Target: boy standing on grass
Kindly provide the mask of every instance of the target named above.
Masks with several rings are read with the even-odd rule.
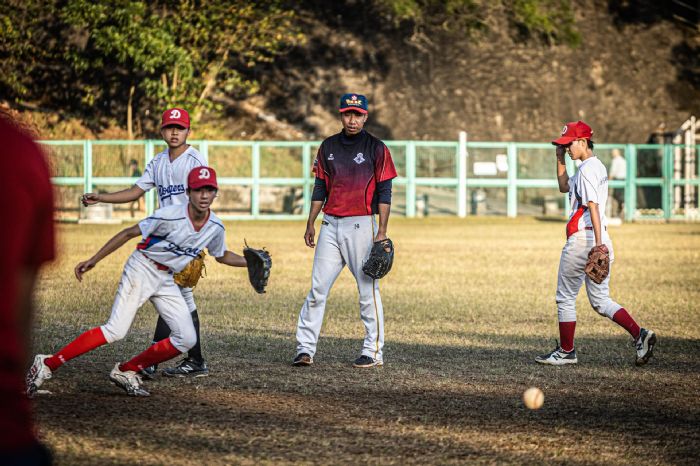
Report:
[[[172,205],[158,210],[151,216],[115,235],[91,258],[75,266],[75,277],[81,282],[84,274],[95,267],[97,263],[135,237],[141,235],[143,239],[126,262],[109,319],[104,325],[86,331],[54,355],[37,354],[26,378],[27,395],[33,396],[44,381],[52,378],[54,372],[68,361],[107,343],[112,343],[125,337],[139,308],[149,299],[172,331],[169,336],[157,342],[141,353],[125,362],[115,364],[109,376],[111,381],[131,396],[149,396],[149,392],[143,387],[139,372],[145,368],[171,359],[193,347],[196,342],[196,330],[183,295],[173,279],[173,273],[180,271],[206,247],[219,263],[237,267],[247,267],[246,259],[226,249],[224,225],[209,208],[217,194],[218,187],[215,170],[208,167],[195,167],[187,177],[189,203]]]
[[[574,364],[578,362],[574,342],[576,322],[576,298],[584,280],[590,305],[601,315],[609,318],[629,332],[636,348],[636,366],[645,365],[652,356],[657,339],[655,332],[640,327],[625,308],[611,299],[609,295],[609,273],[599,284],[589,277],[585,270],[589,255],[598,250],[609,255],[610,267],[614,260],[613,245],[607,231],[607,219],[604,213],[608,197],[608,175],[605,166],[593,153],[592,129],[583,120],[565,125],[560,137],[552,142],[556,147],[556,168],[560,192],[568,193],[572,208],[570,219],[566,227],[567,240],[561,254],[556,295],[559,325],[560,345],[551,352],[534,358],[538,363],[552,365]],[[582,162],[574,176],[568,177],[564,156],[567,152],[572,160]]]

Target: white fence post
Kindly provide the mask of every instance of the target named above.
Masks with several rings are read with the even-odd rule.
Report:
[[[415,141],[408,141],[406,148],[406,173],[407,177],[406,194],[406,217],[412,218],[416,216],[416,158]]]
[[[508,168],[507,206],[507,216],[511,218],[517,217],[517,169],[518,171],[517,162],[517,149],[515,144],[511,142],[507,146]]]
[[[259,205],[260,193],[260,145],[258,142],[254,142],[252,148],[252,172],[253,182],[251,194],[251,213],[254,219],[255,218],[259,217],[260,213]]]
[[[459,131],[459,136],[458,159],[457,163],[458,177],[458,187],[457,191],[458,205],[458,216],[463,219],[467,214],[467,160],[468,156],[467,147],[467,132],[463,131]]]

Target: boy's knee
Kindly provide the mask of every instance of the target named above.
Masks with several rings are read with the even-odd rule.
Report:
[[[106,341],[109,343],[113,343],[117,341],[121,340],[125,338],[128,332],[128,328],[121,328],[111,325],[108,323],[100,328],[101,329]]]
[[[182,352],[185,352],[194,347],[197,341],[196,333],[193,325],[192,327],[180,332],[174,333],[171,336],[172,343],[176,348]]]

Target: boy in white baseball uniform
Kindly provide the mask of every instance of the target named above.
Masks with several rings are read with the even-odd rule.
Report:
[[[604,213],[608,196],[608,176],[605,166],[593,153],[592,130],[585,122],[579,121],[566,124],[560,137],[552,142],[556,147],[556,163],[559,188],[562,193],[568,193],[572,208],[570,219],[566,227],[567,241],[562,251],[559,267],[556,299],[558,310],[560,345],[551,352],[536,358],[537,363],[553,365],[576,364],[577,359],[574,343],[576,320],[576,298],[584,280],[590,305],[601,315],[609,318],[629,332],[634,340],[636,348],[636,365],[645,365],[652,355],[657,338],[653,331],[641,328],[622,306],[609,298],[609,274],[602,283],[597,284],[584,273],[589,251],[596,247],[608,248],[611,268],[614,260],[613,246],[607,230],[607,219]],[[566,168],[564,156],[567,152],[573,161],[582,161],[575,175],[569,178]]]
[[[112,343],[125,337],[139,308],[149,299],[172,330],[169,336],[159,341],[128,361],[115,364],[109,379],[131,396],[149,396],[138,373],[144,368],[173,358],[190,349],[196,342],[195,328],[183,295],[173,280],[173,274],[180,271],[205,248],[219,263],[239,267],[246,267],[245,258],[226,249],[224,225],[210,209],[218,189],[215,170],[208,167],[195,167],[188,176],[188,204],[171,205],[158,210],[151,216],[115,235],[91,258],[75,266],[75,275],[79,280],[100,261],[134,237],[141,235],[143,239],[126,262],[109,319],[104,325],[86,331],[54,355],[37,354],[26,378],[28,396],[32,396],[46,379],[50,379],[55,371],[69,360],[107,343]]]
[[[186,143],[190,130],[190,120],[188,112],[181,108],[170,108],[163,113],[161,123],[161,135],[169,147],[156,155],[148,164],[143,174],[131,188],[113,193],[88,193],[83,195],[83,203],[87,206],[100,202],[113,203],[129,203],[139,198],[147,191],[157,187],[160,208],[177,204],[188,204],[186,192],[188,175],[193,168],[207,165],[206,159],[193,147]],[[197,336],[197,342],[190,350],[187,357],[175,368],[166,369],[163,374],[167,376],[183,376],[188,375],[197,377],[208,375],[209,371],[201,352],[199,319],[192,288],[179,287],[192,316]],[[170,329],[163,318],[159,316],[153,339],[153,344],[167,337],[170,333]],[[150,378],[155,374],[156,366],[145,368],[143,374]]]

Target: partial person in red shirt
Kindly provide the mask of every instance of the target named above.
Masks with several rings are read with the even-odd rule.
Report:
[[[4,245],[0,262],[0,368],[0,459],[0,465],[42,465],[51,464],[49,452],[36,438],[32,422],[30,404],[24,392],[24,376],[30,352],[32,316],[33,312],[32,297],[40,266],[54,258],[53,198],[48,166],[41,151],[31,138],[10,121],[0,116],[0,133],[3,142],[0,154],[7,169],[0,171],[0,181],[9,202],[2,202],[1,217],[10,220],[10,227],[0,228],[0,244]]]
[[[374,242],[387,239],[387,230],[391,204],[392,180],[397,174],[390,152],[383,142],[364,130],[368,115],[367,98],[359,94],[346,94],[341,97],[339,109],[343,131],[324,140],[318,152],[314,167],[316,178],[304,241],[309,248],[316,247],[312,275],[312,286],[300,312],[296,335],[298,344],[293,366],[308,366],[312,364],[323,319],[327,297],[334,282],[346,264],[357,282],[360,298],[360,313],[366,332],[360,356],[354,362],[353,367],[383,366],[384,323],[382,302],[379,292],[379,283],[364,273],[361,268],[368,257]],[[317,244],[315,244],[315,220],[322,209],[324,214]],[[380,219],[377,225],[376,213]]]

